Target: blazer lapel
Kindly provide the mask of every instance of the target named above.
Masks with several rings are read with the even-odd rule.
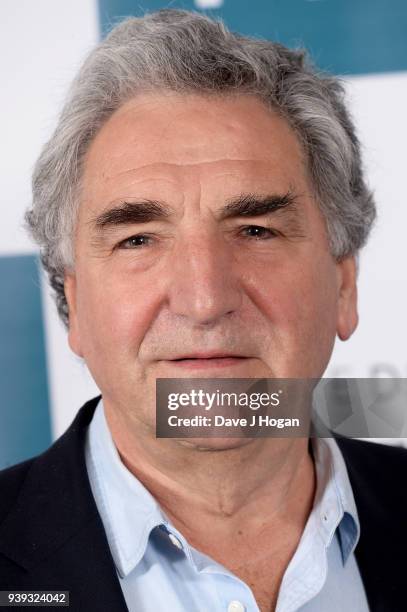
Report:
[[[371,612],[398,612],[405,609],[405,592],[406,578],[404,554],[407,547],[407,535],[406,522],[407,500],[406,489],[403,483],[407,469],[407,454],[404,450],[368,442],[339,438],[338,442],[346,462],[358,512],[361,529],[361,536],[355,551],[356,558],[364,585]]]
[[[87,474],[84,450],[86,431],[100,398],[95,398],[84,405],[67,431],[50,449],[32,461],[24,482],[14,505],[0,527],[0,552],[13,562],[8,573],[8,584],[1,583],[2,588],[11,588],[45,590],[70,590],[70,607],[74,610],[109,610],[123,612],[127,609],[101,520],[94,501]]]

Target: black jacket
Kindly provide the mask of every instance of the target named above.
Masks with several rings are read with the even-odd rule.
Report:
[[[94,501],[87,474],[84,450],[85,434],[99,399],[95,397],[84,405],[65,434],[40,456],[0,472],[0,590],[59,590],[70,591],[70,611],[75,612],[125,612],[127,609],[101,520]],[[348,439],[338,440],[347,465],[361,524],[361,537],[355,552],[371,610],[375,612],[405,612],[407,608],[407,465],[407,450]]]

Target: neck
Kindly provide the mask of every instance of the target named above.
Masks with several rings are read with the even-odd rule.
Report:
[[[223,537],[234,533],[244,525],[246,533],[261,534],[267,520],[268,528],[280,529],[283,525],[285,531],[289,525],[301,534],[311,509],[314,492],[314,472],[313,463],[308,451],[308,440],[303,438],[265,438],[233,440],[234,446],[217,447],[205,446],[197,446],[171,439],[157,439],[150,435],[140,435],[141,428],[122,421],[119,413],[105,404],[106,419],[114,441],[124,464],[146,487],[158,502],[173,524],[193,542],[198,543],[209,524],[214,538],[218,532]]]

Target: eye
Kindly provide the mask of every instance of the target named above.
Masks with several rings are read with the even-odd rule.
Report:
[[[122,249],[134,249],[144,247],[150,244],[152,240],[150,236],[144,235],[134,235],[118,243],[117,248]]]
[[[273,238],[280,234],[275,230],[261,226],[253,225],[243,227],[241,231],[244,237],[252,238],[260,240],[265,240]]]

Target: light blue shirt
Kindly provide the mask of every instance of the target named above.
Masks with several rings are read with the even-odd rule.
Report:
[[[86,446],[86,462],[92,490],[102,520],[129,612],[258,612],[259,608],[249,586],[223,566],[192,547],[180,532],[173,526],[150,493],[122,462],[112,439],[104,414],[103,404],[100,400],[88,430]],[[315,502],[297,549],[284,574],[278,597],[276,612],[365,612],[369,610],[354,553],[359,536],[359,523],[352,491],[342,455],[334,439],[317,439],[312,440],[317,480]]]

